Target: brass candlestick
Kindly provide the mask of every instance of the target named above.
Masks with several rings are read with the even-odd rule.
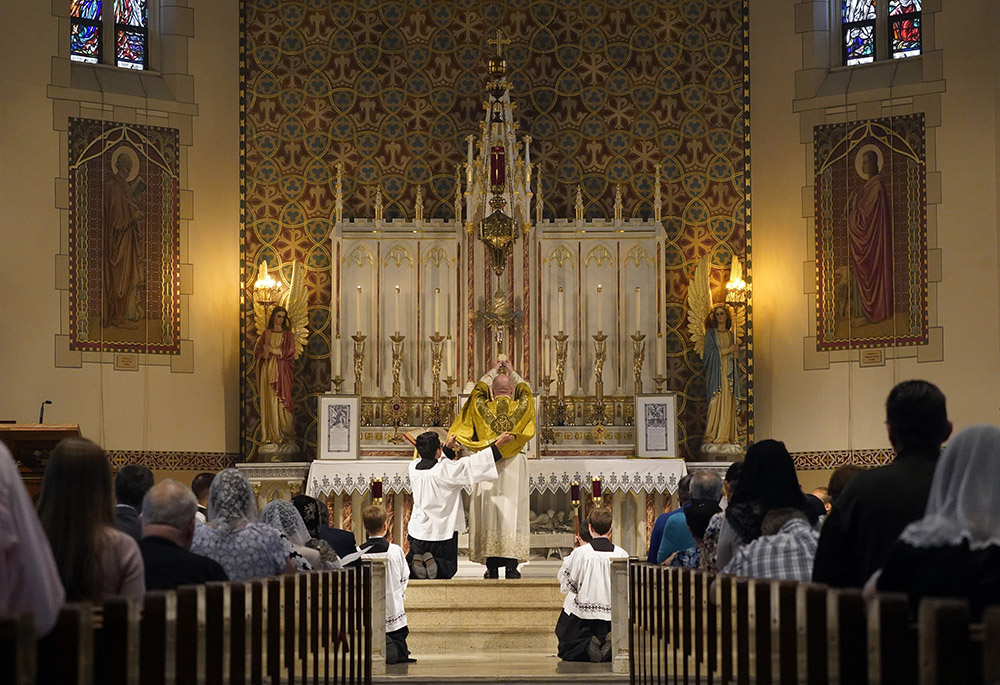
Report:
[[[457,382],[457,378],[451,377],[447,377],[449,378],[444,379],[447,389],[447,395],[450,397],[453,393],[453,387]]]
[[[638,331],[630,336],[633,341],[635,386],[635,394],[642,394],[642,379],[641,377],[645,345],[644,340],[646,336]]]
[[[657,394],[663,393],[665,384],[667,380],[667,378],[663,376],[659,376],[654,377],[653,380],[656,386],[656,390]]]
[[[400,376],[402,359],[404,351],[404,344],[405,336],[398,334],[389,337],[392,343],[392,396],[386,404],[384,412],[392,421],[394,429],[393,435],[388,438],[388,442],[395,444],[401,444],[405,439],[403,435],[399,433],[399,428],[403,423],[407,415],[407,406],[401,395],[401,389]]]
[[[443,358],[443,342],[445,338],[436,332],[434,335],[429,336],[431,343],[432,359],[431,363],[432,377],[432,421],[434,426],[440,426],[442,422],[441,417],[441,411],[442,407],[440,386],[442,362]]]
[[[553,337],[556,342],[556,412],[555,421],[556,425],[565,425],[566,402],[565,401],[565,365],[567,357],[567,347],[568,335],[561,332]]]
[[[353,355],[355,380],[354,395],[362,396],[362,380],[365,352],[365,344],[366,336],[359,331],[356,335],[350,336],[354,343]]]
[[[539,379],[539,388],[540,394],[546,395],[550,395],[550,387],[554,379],[550,377],[546,376]]]
[[[597,425],[602,425],[604,418],[604,398],[603,367],[606,357],[606,344],[607,336],[603,334],[601,330],[593,337],[595,345],[595,413]]]
[[[339,375],[332,379],[331,378],[334,390],[334,394],[342,394],[343,386],[345,379]]]

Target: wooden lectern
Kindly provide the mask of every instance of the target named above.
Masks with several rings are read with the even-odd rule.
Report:
[[[80,435],[79,424],[0,424],[0,441],[9,449],[17,464],[28,493],[32,497],[40,490],[45,467],[50,452],[58,442],[67,437],[75,437]]]

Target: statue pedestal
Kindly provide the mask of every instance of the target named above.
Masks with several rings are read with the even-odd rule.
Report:
[[[709,461],[724,461],[728,462],[740,459],[744,456],[745,452],[743,448],[740,444],[730,443],[703,443],[700,449],[700,454]]]
[[[289,500],[296,495],[303,494],[303,486],[310,469],[310,464],[306,461],[296,463],[266,464],[237,464],[236,468],[247,476],[255,493],[259,510],[273,499],[282,499]]]
[[[284,443],[280,444],[272,443],[267,443],[259,447],[257,453],[257,463],[285,463],[298,461],[298,456],[300,452],[299,446],[294,443]]]

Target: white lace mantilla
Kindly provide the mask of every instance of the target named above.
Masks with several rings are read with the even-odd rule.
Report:
[[[680,478],[688,472],[683,459],[543,459],[528,461],[530,492],[568,492],[573,481],[579,482],[584,491],[589,490],[592,477],[602,478],[604,490],[610,492],[642,492],[675,493]],[[309,470],[307,494],[311,496],[368,492],[373,478],[381,478],[384,494],[411,492],[408,474],[409,460],[333,462],[316,460],[312,463]]]

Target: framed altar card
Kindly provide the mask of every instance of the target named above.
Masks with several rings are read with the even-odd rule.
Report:
[[[360,441],[360,397],[356,395],[335,395],[329,394],[319,396],[318,429],[318,451],[317,458],[323,460],[358,460],[360,455],[359,445]]]
[[[640,394],[635,396],[635,416],[636,456],[646,458],[675,458],[677,454],[676,415],[676,394]]]

